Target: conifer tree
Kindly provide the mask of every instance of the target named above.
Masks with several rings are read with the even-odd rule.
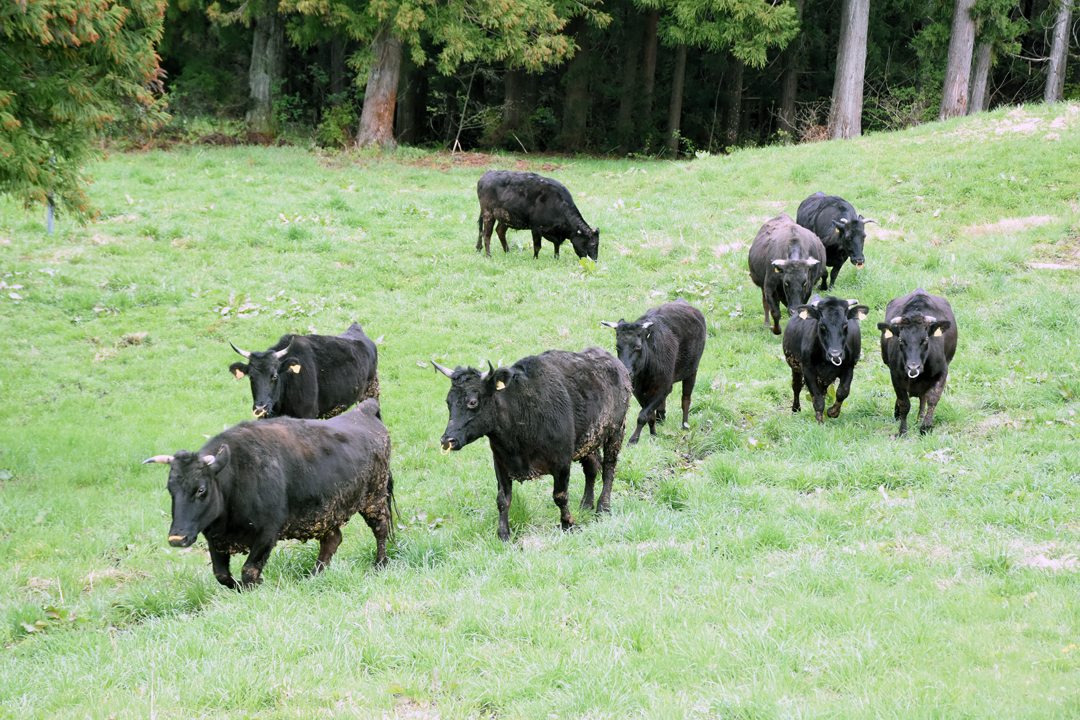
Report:
[[[154,128],[166,119],[161,91],[161,77],[155,45],[161,35],[165,2],[154,0],[8,0],[0,8],[0,191],[14,195],[28,206],[47,202],[51,195],[59,206],[85,217],[92,213],[83,188],[87,180],[82,170],[98,153],[95,136],[110,123],[129,120],[144,128]]]

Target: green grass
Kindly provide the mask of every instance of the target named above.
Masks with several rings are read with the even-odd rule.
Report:
[[[45,236],[41,215],[0,200],[0,313],[8,346],[0,382],[0,712],[11,717],[91,717],[1070,718],[1080,715],[1080,516],[1080,273],[1032,268],[1029,262],[1080,265],[1080,141],[1077,105],[1026,108],[851,141],[749,151],[680,163],[520,157],[316,155],[300,148],[202,148],[113,156],[92,168],[99,222]],[[262,350],[286,332],[341,333],[353,319],[378,338],[384,416],[392,436],[401,528],[385,571],[373,572],[374,538],[354,520],[329,571],[311,579],[315,544],[279,543],[258,590],[240,595],[217,586],[202,541],[183,551],[166,545],[169,505],[164,469],[139,463],[154,454],[197,449],[207,435],[250,416],[250,390],[227,372],[236,345]],[[615,345],[602,320],[629,319],[680,296],[702,308],[711,327],[686,433],[678,432],[677,394],[670,399],[668,425],[621,456],[609,517],[575,513],[580,531],[562,534],[549,478],[515,487],[510,544],[497,541],[494,475],[485,442],[440,456],[447,382],[429,366],[510,362],[545,349]],[[820,189],[846,197],[881,226],[871,226],[864,270],[844,267],[834,293],[870,305],[862,358],[841,417],[818,427],[811,413],[790,414],[790,374],[746,270],[746,246],[763,221]],[[931,435],[895,439],[894,398],[874,329],[888,301],[918,286],[950,297],[960,328],[959,348]],[[536,170],[565,182],[589,223],[601,226],[600,262],[594,271],[580,267],[569,248],[554,262],[550,243],[534,262],[528,232],[511,232],[512,253],[486,260],[475,254],[477,176],[488,167]],[[570,485],[575,512],[583,475],[575,468]],[[1045,219],[980,228],[1006,219]]]

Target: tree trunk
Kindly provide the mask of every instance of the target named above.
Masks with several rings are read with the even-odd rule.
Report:
[[[975,65],[972,78],[972,85],[970,101],[967,114],[973,114],[987,111],[989,104],[989,74],[993,60],[992,47],[990,43],[980,43],[977,49]]]
[[[1058,102],[1062,100],[1067,67],[1069,39],[1069,30],[1073,0],[1060,0],[1061,4],[1056,17],[1044,97],[1045,103],[1050,104]]]
[[[346,92],[345,75],[345,45],[339,37],[334,37],[330,43],[330,91],[331,95],[339,95]]]
[[[786,136],[786,140],[791,141],[796,140],[796,130],[795,107],[797,96],[799,68],[803,34],[801,30],[784,51],[783,70],[780,80],[780,88],[778,117],[779,131]],[[804,0],[796,0],[797,18],[801,26],[804,8]]]
[[[739,139],[739,131],[741,124],[741,116],[743,81],[745,63],[741,59],[733,58],[733,63],[731,79],[729,90],[726,123],[726,141],[729,146],[737,146]]]
[[[403,60],[403,66],[399,73],[400,77],[396,110],[395,131],[397,143],[414,145],[419,142],[421,129],[423,125],[426,100],[426,76],[422,69],[417,67],[407,56]]]
[[[636,98],[637,74],[637,61],[642,35],[640,15],[631,7],[628,12],[625,35],[625,46],[622,83],[620,102],[616,123],[616,135],[619,145],[619,153],[625,155],[634,147],[634,110]]]
[[[869,0],[844,0],[842,11],[838,56],[827,131],[829,139],[845,139],[861,135],[861,120],[869,10]]]
[[[263,13],[256,18],[249,77],[251,105],[246,117],[252,131],[271,136],[276,135],[278,125],[274,110],[274,103],[280,95],[280,83],[283,75],[285,55],[285,19],[278,13],[276,0],[264,2]]]
[[[579,48],[569,63],[565,77],[566,90],[561,133],[557,145],[566,150],[575,151],[583,149],[586,143],[586,126],[590,100],[589,88],[590,80],[590,36],[584,18],[578,18],[576,22],[578,28],[574,35]]]
[[[374,61],[369,71],[358,135],[357,145],[361,147],[374,145],[383,148],[393,148],[395,144],[393,132],[393,123],[396,104],[402,54],[402,48],[400,40],[391,34],[389,27],[382,27],[373,41]]]
[[[686,44],[679,44],[676,50],[675,66],[673,72],[671,97],[669,103],[667,149],[672,158],[678,158],[684,83],[687,55]]]
[[[657,55],[657,37],[659,17],[659,10],[652,10],[647,18],[642,58],[642,112],[638,120],[637,127],[639,136],[644,136],[652,127],[651,117],[653,101]]]
[[[514,132],[520,129],[524,121],[525,81],[525,71],[519,67],[506,69],[504,77],[504,101],[501,134]]]
[[[955,0],[954,11],[946,67],[942,101],[938,120],[964,115],[967,111],[969,82],[976,30],[975,23],[970,11],[976,0]]]

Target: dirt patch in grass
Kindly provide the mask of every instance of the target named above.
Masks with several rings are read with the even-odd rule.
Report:
[[[1033,252],[1041,262],[1028,262],[1029,266],[1038,269],[1061,270],[1080,270],[1080,236],[1073,235],[1053,243],[1040,244],[1033,247]]]
[[[1073,103],[1062,105],[1057,114],[1041,117],[1030,114],[1022,104],[1011,111],[1002,119],[990,119],[983,122],[966,123],[954,132],[945,134],[945,137],[959,137],[975,139],[988,139],[994,137],[1005,139],[1016,136],[1029,136],[1044,132],[1043,139],[1049,141],[1059,140],[1062,133],[1072,129],[1080,120],[1080,105]]]
[[[981,237],[993,234],[1000,234],[1004,235],[1018,233],[1033,227],[1041,226],[1057,221],[1054,216],[1030,216],[1028,217],[1003,219],[995,223],[976,224],[964,227],[963,232],[970,237]]]
[[[500,166],[504,168],[511,166],[515,171],[544,172],[552,172],[562,169],[565,165],[548,162],[541,163],[523,158],[515,159],[511,157],[474,152],[433,154],[420,160],[411,161],[404,164],[414,167],[429,168],[445,171],[453,167],[468,167],[485,168],[493,166]]]
[[[1040,552],[1039,554],[1023,557],[1017,562],[1017,566],[1024,567],[1039,568],[1054,571],[1075,571],[1080,567],[1080,563],[1076,554],[1067,554],[1059,558],[1050,558]]]

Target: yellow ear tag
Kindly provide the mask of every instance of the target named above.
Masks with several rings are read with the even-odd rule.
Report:
[[[840,231],[839,227],[834,230],[836,231],[834,232],[838,234]]]
[[[780,269],[776,267],[774,267],[774,272],[779,273],[780,271]]]
[[[292,372],[298,374],[301,370],[301,365],[297,364],[293,364],[289,366],[289,368]]]
[[[498,381],[496,386],[496,390],[501,390],[505,388],[506,386],[504,382],[500,381]]]
[[[238,369],[234,371],[234,376],[237,380],[241,379],[245,376],[244,372],[243,372]]]
[[[866,313],[860,311],[857,316],[858,321],[861,321],[866,319],[867,315]]]
[[[934,337],[941,337],[943,334],[941,328],[939,328],[941,327],[937,328],[933,334]]]
[[[799,317],[802,319],[807,319],[808,317],[808,313],[805,309],[799,313]]]
[[[885,338],[889,338],[893,337],[893,333],[889,329],[885,329],[883,337]]]

